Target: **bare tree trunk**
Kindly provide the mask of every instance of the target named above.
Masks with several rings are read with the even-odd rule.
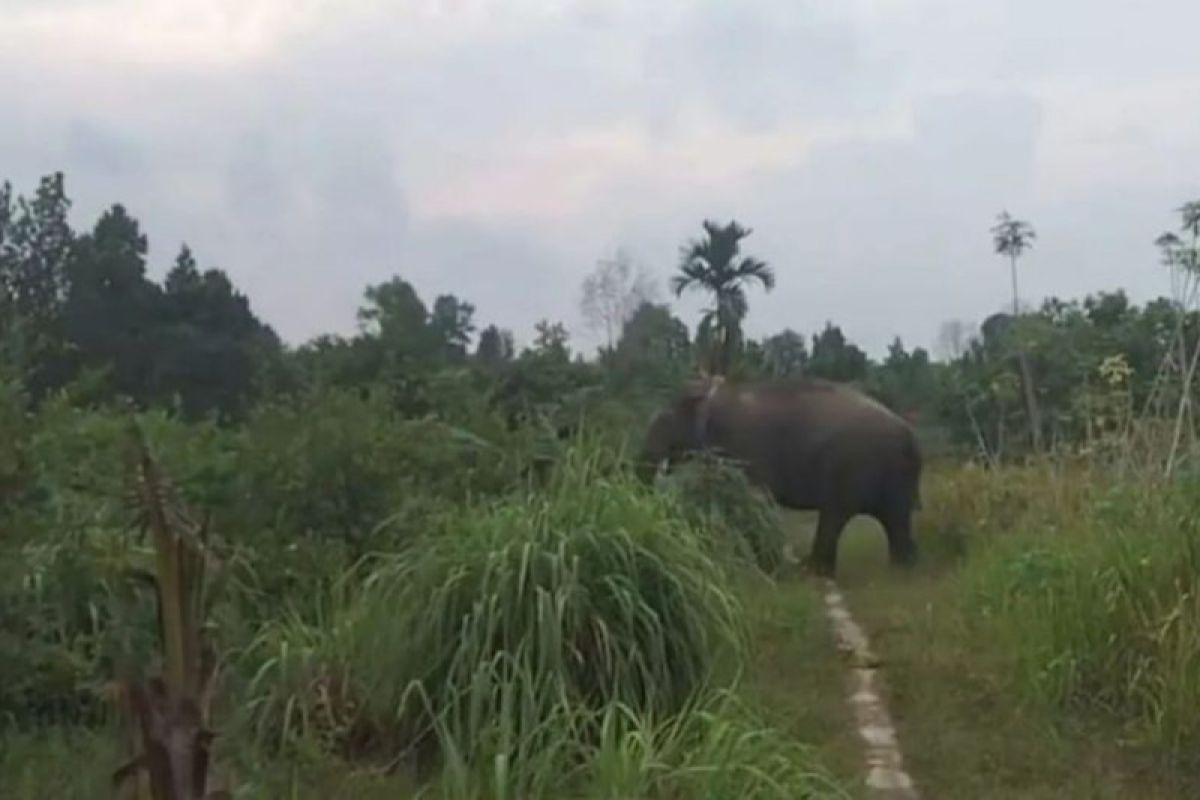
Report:
[[[997,463],[1002,459],[1005,444],[1006,420],[1006,410],[1001,403],[998,408],[997,433],[997,438],[995,450],[995,458]]]
[[[1175,465],[1182,436],[1185,415],[1191,422],[1191,391],[1197,365],[1200,355],[1200,338],[1197,343],[1189,360],[1181,384],[1181,397],[1177,412],[1171,446],[1165,470],[1166,477],[1170,477]]]
[[[1032,445],[1035,453],[1042,453],[1042,428],[1040,412],[1034,391],[1034,384],[1031,372],[1023,345],[1018,343],[1018,356],[1022,380],[1023,391],[1031,433]]]
[[[1085,445],[1090,453],[1094,445],[1095,435],[1093,429],[1093,419],[1094,413],[1092,393],[1090,386],[1090,379],[1085,371],[1084,380],[1084,411],[1085,433]]]
[[[975,416],[973,412],[973,407],[969,398],[965,400],[965,409],[978,445],[980,452],[988,466],[993,468],[998,467],[998,460],[990,451],[987,445],[986,440]]]
[[[1016,254],[1010,256],[1010,263],[1013,297],[1013,328],[1016,338],[1021,379],[1027,414],[1030,426],[1032,446],[1035,453],[1042,452],[1042,431],[1040,413],[1037,402],[1033,379],[1023,343],[1017,328],[1020,316],[1016,263]]]

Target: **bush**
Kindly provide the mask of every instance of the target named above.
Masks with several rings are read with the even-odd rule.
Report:
[[[259,536],[277,534],[289,539],[336,539],[350,544],[355,553],[365,550],[369,533],[412,494],[429,493],[451,501],[464,499],[475,492],[495,493],[512,484],[512,474],[502,447],[464,429],[433,420],[404,420],[393,411],[384,392],[366,394],[325,388],[297,398],[264,405],[255,412],[238,438],[239,524]]]
[[[429,737],[434,728],[453,731],[467,761],[474,764],[497,717],[513,724],[507,735],[528,742],[555,735],[553,722],[564,710],[592,714],[617,702],[640,714],[668,715],[681,709],[716,677],[721,666],[740,657],[744,640],[740,608],[723,570],[671,500],[646,490],[623,473],[606,472],[600,455],[575,449],[544,491],[449,511],[435,528],[394,555],[382,557],[360,591],[339,596],[317,627],[291,622],[265,634],[253,657],[258,666],[252,717],[259,732],[275,735],[300,727],[346,749],[398,748]]]
[[[129,416],[112,410],[82,410],[51,400],[30,418],[22,440],[19,500],[5,510],[5,536],[0,539],[0,714],[31,723],[94,721],[104,715],[103,682],[121,662],[138,660],[153,647],[153,614],[139,605],[129,574],[151,566],[153,555],[131,530],[132,515],[125,502],[124,472]],[[183,474],[193,495],[213,502],[227,484],[222,434],[210,425],[184,426],[159,413],[138,415],[138,420],[176,474]]]
[[[786,541],[778,507],[767,493],[752,485],[741,468],[733,463],[714,456],[706,455],[689,460],[668,478],[669,485],[697,529],[707,532],[711,545],[721,558],[733,558],[755,567],[768,574],[774,573],[783,565]]]

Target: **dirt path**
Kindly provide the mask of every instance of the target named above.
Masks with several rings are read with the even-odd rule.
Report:
[[[865,744],[866,775],[865,781],[872,797],[882,800],[918,800],[919,796],[912,780],[906,770],[897,735],[886,705],[879,691],[879,660],[871,650],[869,641],[848,610],[841,592],[834,581],[826,581],[824,595],[826,615],[830,622],[838,648],[847,656],[850,667],[850,692],[848,700],[859,735]]]

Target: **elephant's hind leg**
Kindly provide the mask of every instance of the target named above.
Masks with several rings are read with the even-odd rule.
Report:
[[[851,515],[845,512],[826,509],[820,511],[818,525],[812,546],[810,560],[814,572],[824,577],[833,577],[836,571],[837,550],[841,534]]]
[[[912,534],[911,517],[911,511],[906,508],[880,515],[879,521],[883,526],[887,536],[890,562],[894,565],[903,566],[913,566],[917,560],[917,548]]]

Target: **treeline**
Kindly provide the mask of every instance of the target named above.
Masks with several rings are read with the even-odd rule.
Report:
[[[85,233],[72,230],[62,174],[43,177],[31,197],[17,196],[6,182],[0,191],[0,370],[19,380],[31,404],[65,390],[84,403],[131,402],[135,407],[172,407],[188,418],[240,419],[259,399],[318,386],[385,389],[403,413],[439,415],[457,392],[484,393],[516,423],[541,412],[576,408],[595,393],[654,398],[699,369],[740,377],[807,375],[854,383],[950,444],[977,449],[991,459],[1025,451],[1036,443],[1090,443],[1142,411],[1170,417],[1179,411],[1200,331],[1190,280],[1196,273],[1196,221],[1185,214],[1180,233],[1162,236],[1158,242],[1182,292],[1138,306],[1119,290],[1067,301],[1051,298],[1031,312],[994,314],[977,327],[947,322],[941,338],[941,359],[896,339],[881,360],[872,359],[830,321],[808,337],[790,329],[755,341],[741,335],[749,285],[774,288],[774,274],[766,263],[740,253],[749,228],[704,222],[704,236],[688,243],[671,285],[675,294],[699,288],[714,299],[694,332],[655,296],[651,282],[623,256],[600,263],[584,282],[581,308],[589,322],[605,333],[605,343],[593,357],[573,351],[564,325],[548,319],[537,324],[531,344],[517,352],[511,331],[477,323],[474,304],[447,293],[429,304],[400,276],[366,288],[353,336],[322,335],[296,348],[286,347],[222,270],[202,269],[185,243],[161,284],[147,277],[147,241],[136,220],[121,204],[111,206]],[[1164,376],[1178,375],[1172,391]]]
[[[78,233],[67,222],[70,205],[61,173],[43,178],[32,198],[14,195],[8,182],[0,188],[0,347],[4,367],[18,375],[34,403],[69,384],[90,402],[125,398],[142,407],[177,403],[189,417],[215,413],[226,417],[240,415],[280,362],[283,347],[274,332],[254,315],[247,300],[220,269],[201,270],[185,244],[161,285],[146,278],[147,239],[135,218],[119,203],[103,212],[89,231]]]

